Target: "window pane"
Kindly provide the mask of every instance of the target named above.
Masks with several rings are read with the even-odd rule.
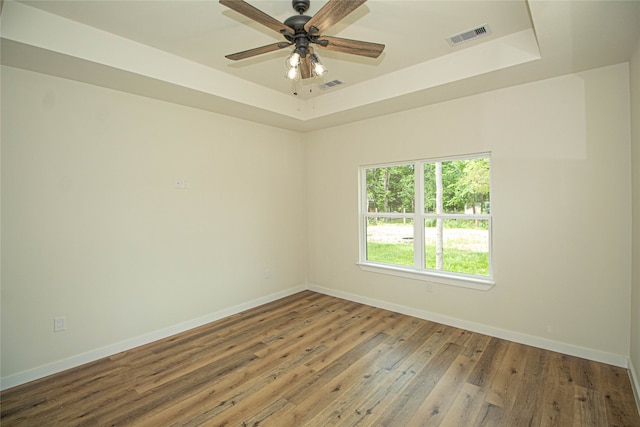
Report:
[[[425,213],[436,213],[436,180],[435,163],[424,163],[424,186],[425,196],[424,201]]]
[[[405,266],[414,266],[413,223],[412,219],[404,218],[367,218],[366,229],[366,243],[367,247],[366,260],[372,261]]]
[[[425,219],[425,267],[431,269],[485,276],[489,276],[489,239],[488,220],[440,219]],[[441,232],[437,232],[440,224]]]
[[[474,214],[490,214],[490,191],[489,158],[475,158],[477,159],[457,160],[444,162],[426,163],[424,167],[425,207],[425,213]]]
[[[366,169],[367,195],[367,212],[391,213],[393,212],[400,213],[413,213],[415,208],[414,179],[415,172],[413,165],[405,165],[392,167],[372,168]]]

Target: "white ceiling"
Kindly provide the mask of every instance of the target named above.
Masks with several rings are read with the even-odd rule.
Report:
[[[242,61],[228,61],[223,55],[282,41],[282,36],[211,0],[148,1],[77,0],[5,1],[2,12],[2,63],[244,118],[298,131],[308,131],[544,78],[627,61],[639,39],[640,1],[546,1],[530,0],[474,1],[370,0],[325,34],[385,44],[385,52],[375,59],[316,49],[330,72],[323,81],[310,79],[294,88],[284,76],[288,48]],[[252,5],[281,21],[294,14],[290,0],[248,0]],[[445,38],[481,25],[488,25],[491,35],[452,47]],[[321,89],[321,84],[335,79],[344,83],[331,89]],[[308,15],[313,15],[325,2],[312,0]]]

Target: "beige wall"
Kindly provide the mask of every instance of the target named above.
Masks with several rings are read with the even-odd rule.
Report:
[[[313,133],[308,136],[307,162],[309,237],[309,284],[339,292],[505,331],[594,351],[600,358],[625,362],[629,353],[631,260],[630,252],[631,208],[630,198],[631,168],[629,157],[629,79],[627,63],[474,96]],[[487,292],[437,284],[429,294],[423,282],[361,271],[357,265],[358,255],[357,177],[359,165],[463,154],[492,151],[492,198],[495,287]]]
[[[640,354],[638,228],[634,229],[633,302],[629,298],[631,291],[631,172],[629,127],[629,68],[624,64],[501,90],[304,135],[80,83],[6,67],[2,71],[2,378],[124,341],[305,284],[466,322],[585,349],[614,359],[631,357],[637,367]],[[429,294],[423,282],[360,271],[358,267],[357,204],[358,167],[363,164],[481,152],[492,151],[495,287],[485,292],[437,284]],[[53,316],[66,315],[69,330],[55,334],[52,330]],[[634,218],[639,214],[639,168],[634,168]],[[634,160],[639,163],[638,119],[633,115]],[[632,107],[638,109],[638,72],[632,75]],[[175,190],[172,183],[175,177],[187,177],[190,189]],[[638,51],[631,70],[638,69]]]
[[[630,63],[631,109],[631,128],[632,148],[633,180],[632,184],[633,190],[633,232],[632,236],[633,242],[633,273],[631,304],[631,362],[639,406],[640,406],[640,40],[639,40]]]
[[[111,90],[11,68],[2,68],[2,377],[6,377],[165,328],[306,283],[306,222],[305,213],[304,150],[300,134]],[[68,331],[53,334],[53,316],[67,316]],[[186,190],[173,189],[173,179],[186,176],[190,187]]]

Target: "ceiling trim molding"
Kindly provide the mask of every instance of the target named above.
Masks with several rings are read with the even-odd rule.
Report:
[[[291,97],[203,65],[110,33],[13,1],[8,1],[5,5],[2,26],[2,38],[57,53],[158,80],[269,111],[277,111],[281,114],[299,120],[304,119],[304,112],[297,104],[291,102]]]
[[[185,58],[13,0],[6,0],[2,8],[2,64],[83,82],[295,131],[307,132],[375,117],[487,91],[627,61],[639,34],[640,2],[587,2],[525,1],[533,27],[459,49],[452,49],[451,53],[359,83],[349,84],[308,99],[302,99],[249,81]]]

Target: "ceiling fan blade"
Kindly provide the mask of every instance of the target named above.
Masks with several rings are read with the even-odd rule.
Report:
[[[330,0],[305,24],[304,28],[308,33],[315,34],[321,34],[326,30],[341,20],[365,2],[367,0]]]
[[[375,58],[379,57],[386,45],[375,43],[341,38],[329,36],[323,36],[318,39],[317,45],[327,50]],[[326,40],[328,44],[321,43]]]
[[[300,70],[302,79],[306,79],[311,77],[311,65],[309,56],[305,56],[304,58],[301,58],[300,65]]]
[[[240,60],[281,49],[290,45],[289,43],[278,42],[280,43],[276,43],[236,53],[227,55],[225,57],[231,60]]]
[[[246,2],[242,0],[219,0],[219,3],[273,30],[280,33],[292,35],[294,34],[294,30]]]

